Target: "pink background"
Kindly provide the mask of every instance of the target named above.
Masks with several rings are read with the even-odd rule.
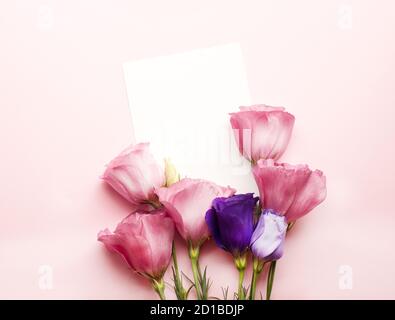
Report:
[[[305,162],[326,172],[328,180],[328,198],[323,204],[297,224],[286,245],[286,253],[279,266],[272,298],[306,299],[395,298],[395,223],[393,206],[395,170],[394,162],[395,50],[395,3],[391,0],[358,0],[342,2],[336,0],[178,1],[132,1],[128,0],[64,1],[2,0],[0,4],[0,138],[1,151],[0,208],[1,221],[0,244],[0,298],[73,298],[115,299],[156,298],[145,281],[132,274],[118,258],[107,252],[96,240],[97,231],[107,226],[111,228],[129,212],[128,204],[97,179],[107,162],[132,141],[132,129],[122,71],[122,62],[238,41],[242,46],[253,102],[286,106],[297,118],[293,139],[283,160],[289,162]],[[210,244],[203,248],[202,265],[208,264],[214,281],[212,294],[220,296],[220,287],[229,285],[232,292],[236,276],[230,257]],[[353,288],[344,291],[339,286],[341,265],[352,267]],[[40,287],[40,268],[44,264],[53,269],[53,287],[47,289]],[[184,271],[190,273],[184,257],[182,264]],[[180,241],[179,252],[184,249]]]

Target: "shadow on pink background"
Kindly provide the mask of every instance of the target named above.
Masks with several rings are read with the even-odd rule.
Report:
[[[99,180],[106,163],[134,139],[122,71],[122,63],[130,60],[174,53],[238,41],[242,46],[253,102],[284,106],[297,117],[294,135],[288,150],[281,160],[289,162],[306,162],[325,171],[328,182],[328,199],[296,225],[287,244],[284,258],[279,262],[273,294],[274,299],[317,299],[395,298],[395,222],[393,205],[395,173],[394,159],[395,51],[395,6],[392,0],[314,1],[157,1],[14,1],[0,2],[0,142],[1,146],[0,213],[1,217],[0,248],[0,298],[146,299],[156,297],[145,281],[132,274],[118,258],[107,252],[96,240],[97,232],[107,226],[111,228],[131,210],[126,203]],[[221,286],[235,288],[236,273],[228,255],[208,244],[203,248],[202,265],[207,265],[214,282],[212,294],[221,297]],[[343,289],[341,270],[352,270],[352,289]],[[44,265],[52,269],[52,284],[43,286],[41,271]],[[189,273],[185,255],[180,265]],[[229,105],[230,112],[238,107]],[[180,241],[179,254],[184,249]],[[263,280],[259,289],[264,290]]]

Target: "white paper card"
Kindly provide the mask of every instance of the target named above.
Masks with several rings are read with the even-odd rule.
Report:
[[[250,172],[250,166],[238,153],[229,121],[229,112],[237,111],[239,106],[251,104],[241,49],[237,43],[204,49],[200,49],[178,54],[128,62],[123,65],[136,142],[150,142],[153,153],[159,158],[169,157],[176,166],[181,175],[196,178],[208,179],[222,185],[229,185],[236,188],[239,192],[253,192],[257,190]]]

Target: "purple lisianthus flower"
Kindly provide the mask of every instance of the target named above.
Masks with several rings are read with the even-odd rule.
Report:
[[[253,192],[246,194],[241,194],[232,196],[227,198],[221,197],[214,199],[212,203],[212,207],[206,212],[206,221],[209,229],[215,241],[218,246],[236,256],[246,251],[250,244],[251,238],[254,228],[254,221],[253,217],[256,204],[259,198],[253,196]]]
[[[285,238],[287,229],[286,217],[278,215],[273,209],[267,209],[263,211],[257,224],[251,239],[251,249],[255,257],[265,261],[271,261],[280,259],[282,257]]]

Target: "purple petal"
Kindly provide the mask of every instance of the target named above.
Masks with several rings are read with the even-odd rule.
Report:
[[[276,260],[282,257],[283,251],[283,246],[285,238],[287,228],[287,224],[284,217],[277,214],[272,210],[265,210],[261,216],[254,232],[251,239],[251,248],[254,255],[259,258],[263,260]]]
[[[206,213],[205,219],[211,234],[214,240],[219,247],[224,248],[224,246],[221,240],[220,232],[218,224],[217,214],[214,208],[210,208]]]

